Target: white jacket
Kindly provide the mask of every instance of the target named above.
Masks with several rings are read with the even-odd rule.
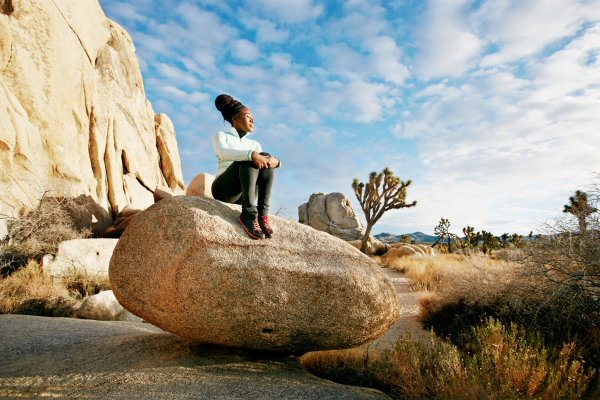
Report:
[[[231,127],[228,132],[219,131],[214,134],[212,140],[217,160],[217,168],[216,177],[223,173],[234,161],[251,161],[251,153],[255,151],[260,154],[263,150],[258,142],[247,138],[247,133],[241,140],[236,129]]]

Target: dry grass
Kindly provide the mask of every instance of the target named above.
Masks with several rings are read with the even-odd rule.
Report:
[[[30,260],[26,266],[5,277],[0,278],[0,314],[19,314],[60,317],[71,317],[78,308],[85,297],[95,294],[102,290],[111,289],[107,277],[91,279],[83,274],[79,273],[58,278],[53,278],[44,274],[39,264],[34,260]]]

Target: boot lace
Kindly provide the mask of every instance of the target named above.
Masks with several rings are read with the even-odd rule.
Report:
[[[259,224],[257,220],[253,220],[252,222],[253,224],[253,228],[255,231],[259,231],[261,230]]]
[[[267,230],[271,231],[273,229],[270,226],[269,220],[268,216],[263,216],[261,217],[263,224]]]

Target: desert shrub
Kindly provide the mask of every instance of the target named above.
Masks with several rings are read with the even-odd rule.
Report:
[[[494,319],[488,319],[482,326],[471,328],[477,344],[471,352],[464,352],[448,341],[436,339],[432,332],[431,340],[422,337],[414,341],[409,330],[397,340],[392,351],[377,354],[368,359],[363,347],[359,349],[310,353],[302,358],[303,365],[315,375],[341,383],[373,387],[384,391],[396,399],[460,399],[467,398],[490,399],[571,399],[580,398],[587,389],[595,370],[584,371],[582,361],[578,358],[573,344],[564,345],[554,356],[546,349],[541,336],[528,334],[514,324],[507,328]]]
[[[77,297],[70,293],[62,280],[55,280],[43,274],[40,266],[35,260],[30,260],[27,266],[4,278],[0,278],[0,314],[22,314],[43,316],[66,317],[72,316],[74,307],[77,303]]]
[[[22,209],[17,216],[9,215],[3,215],[8,224],[8,237],[2,244],[2,252],[9,256],[18,256],[28,259],[32,258],[39,261],[46,254],[56,254],[60,241],[91,237],[91,229],[77,229],[71,214],[85,209],[85,205],[79,204],[76,200],[66,197],[57,197],[58,192],[49,189],[42,192],[35,208],[31,210]]]
[[[41,267],[37,261],[31,259],[24,268],[19,269],[13,273],[0,279],[0,314],[18,314],[60,317],[70,317],[86,297],[98,293],[103,290],[110,290],[110,284],[108,278],[103,276],[90,276],[79,270],[75,270],[60,277],[54,278],[43,273]]]

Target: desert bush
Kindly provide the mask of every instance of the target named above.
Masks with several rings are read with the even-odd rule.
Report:
[[[62,281],[56,280],[44,275],[39,264],[34,260],[30,260],[27,265],[9,276],[0,279],[0,314],[20,314],[61,317],[70,317],[73,313],[73,307],[77,305],[77,300],[68,290]]]
[[[91,237],[91,229],[77,229],[71,213],[85,210],[85,205],[79,204],[76,200],[66,197],[58,197],[59,191],[50,189],[46,189],[41,192],[39,200],[35,208],[31,210],[22,209],[17,216],[9,215],[3,215],[8,224],[8,236],[2,243],[2,253],[9,255],[16,255],[28,259],[32,258],[38,261],[46,254],[56,254],[60,241]]]
[[[409,330],[397,340],[392,351],[377,353],[368,357],[363,347],[358,349],[310,353],[302,358],[303,365],[315,375],[342,383],[373,387],[384,391],[396,399],[461,399],[466,398],[489,399],[571,399],[580,398],[587,389],[595,370],[584,371],[582,361],[576,356],[574,344],[567,344],[553,356],[545,347],[541,336],[528,334],[513,324],[507,329],[500,322],[490,318],[482,326],[472,328],[476,343],[472,353],[464,352],[450,342],[436,339],[432,331],[432,338],[427,340],[422,337],[414,341]]]
[[[0,314],[19,314],[60,317],[70,317],[86,297],[98,293],[102,290],[110,290],[110,284],[107,277],[100,276],[92,277],[80,271],[74,271],[58,278],[54,278],[44,274],[38,262],[31,258],[26,266],[5,277],[0,279]]]

